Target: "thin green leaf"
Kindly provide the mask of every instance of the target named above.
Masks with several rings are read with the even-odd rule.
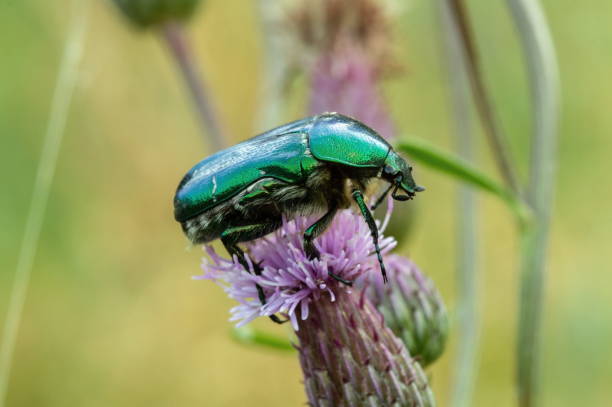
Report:
[[[72,0],[72,15],[53,93],[49,115],[29,208],[12,287],[9,293],[7,311],[0,342],[0,407],[4,407],[7,399],[12,366],[29,285],[53,180],[69,114],[73,95],[78,83],[79,67],[85,48],[85,42],[88,26],[90,1]]]
[[[463,159],[435,147],[422,140],[412,139],[404,139],[399,144],[398,149],[403,152],[409,155],[411,159],[422,163],[438,171],[445,173],[490,193],[500,198],[507,203],[509,207],[516,216],[521,226],[524,226],[530,218],[530,211],[520,199],[515,196],[512,192],[498,183]]]
[[[295,350],[295,348],[287,338],[283,338],[266,332],[261,331],[249,326],[244,326],[239,328],[234,328],[232,331],[232,338],[240,343],[248,345],[257,345],[278,350],[286,351],[289,350]]]

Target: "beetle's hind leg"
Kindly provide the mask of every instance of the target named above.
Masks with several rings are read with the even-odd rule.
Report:
[[[272,221],[264,223],[229,228],[224,231],[221,236],[221,241],[232,258],[235,254],[239,262],[247,272],[251,272],[243,250],[237,244],[237,243],[256,239],[270,233],[278,228],[282,221]],[[266,303],[266,298],[262,288],[259,284],[256,284],[259,300],[264,306]],[[270,315],[269,318],[274,322],[280,324],[287,322],[287,320],[282,320],[275,315]],[[262,270],[258,263],[253,263],[253,271],[256,275],[260,275]]]

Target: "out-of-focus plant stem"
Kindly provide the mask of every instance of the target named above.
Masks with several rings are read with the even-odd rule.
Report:
[[[510,9],[522,43],[528,70],[533,110],[533,131],[528,189],[526,198],[535,213],[533,224],[523,231],[521,245],[522,250],[520,299],[519,304],[520,308],[517,347],[517,375],[519,394],[519,405],[523,407],[537,406],[539,390],[538,382],[539,376],[540,341],[546,259],[549,236],[549,227],[553,204],[556,158],[556,135],[559,110],[559,89],[558,69],[553,42],[545,17],[537,0],[506,0]]]
[[[248,325],[237,328],[232,329],[232,335],[233,339],[242,344],[249,345],[255,345],[276,350],[291,351],[295,351],[296,349],[288,338],[280,337],[265,331],[259,330]]]
[[[485,84],[469,19],[463,0],[447,0],[448,7],[452,18],[456,25],[465,57],[466,67],[471,86],[476,108],[479,113],[481,121],[500,172],[509,188],[518,194],[520,189],[518,180],[503,129],[495,112],[491,98]]]
[[[285,89],[290,66],[286,53],[283,48],[282,43],[284,36],[279,34],[280,16],[282,9],[279,5],[277,0],[259,0],[257,4],[262,34],[263,62],[263,74],[260,91],[260,106],[255,123],[257,133],[276,126],[280,123],[285,100]]]
[[[475,194],[469,185],[461,184],[458,192],[457,215],[458,222],[457,227],[458,256],[457,269],[457,328],[458,342],[454,366],[453,385],[450,404],[455,407],[468,407],[472,405],[474,386],[477,375],[478,353],[480,330],[480,323],[478,309],[478,290],[477,265],[478,249],[477,224]],[[440,12],[441,34],[450,85],[450,90],[458,156],[468,161],[473,161],[472,114],[470,99],[469,81],[465,67],[465,56],[462,50],[457,26],[450,14],[449,6],[447,0],[441,0],[438,5]]]
[[[83,51],[90,4],[89,0],[73,0],[71,24],[68,32],[50,108],[50,113],[30,205],[13,284],[10,294],[9,303],[0,346],[0,407],[4,406],[6,401],[13,357],[32,269],[59,153],[69,112],[71,101],[78,78],[78,68]]]
[[[186,86],[192,98],[204,135],[210,140],[213,150],[217,151],[226,147],[226,142],[216,113],[213,107],[205,81],[201,77],[198,71],[195,59],[190,46],[184,33],[183,25],[179,22],[167,22],[161,29],[161,34],[169,49],[173,58],[177,64]]]

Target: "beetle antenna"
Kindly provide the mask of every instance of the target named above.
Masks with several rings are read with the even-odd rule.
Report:
[[[378,206],[382,203],[394,185],[392,182],[385,190],[372,206],[369,208],[373,211],[376,210]]]

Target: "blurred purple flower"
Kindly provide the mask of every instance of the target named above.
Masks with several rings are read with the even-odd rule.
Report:
[[[385,138],[390,139],[395,135],[395,130],[386,105],[380,93],[379,86],[379,73],[377,68],[369,59],[361,48],[348,46],[337,50],[333,53],[323,53],[318,57],[310,74],[310,86],[311,92],[309,109],[311,114],[317,114],[328,111],[336,111],[358,119],[374,129]]]
[[[353,281],[363,274],[380,273],[369,229],[362,218],[348,209],[338,213],[327,231],[315,240],[315,245],[320,253],[320,259],[309,260],[303,249],[303,231],[317,219],[310,217],[299,217],[293,220],[284,222],[283,226],[271,235],[251,242],[247,245],[251,260],[258,263],[263,270],[260,276],[247,272],[236,259],[231,260],[220,257],[211,246],[204,247],[212,260],[203,259],[204,274],[195,278],[212,280],[222,285],[229,296],[240,303],[231,310],[231,321],[239,321],[238,326],[246,324],[259,316],[268,316],[278,313],[288,315],[295,330],[299,330],[299,319],[308,319],[310,305],[325,295],[334,301],[338,291],[353,289],[330,277],[329,271],[346,280]],[[395,247],[396,242],[393,238],[381,236],[379,241],[383,254]],[[261,304],[257,296],[256,283],[263,288],[266,298],[266,304]]]
[[[314,115],[326,112],[338,112],[356,118],[374,129],[385,138],[390,139],[396,132],[380,89],[382,79],[400,70],[394,54],[392,35],[393,8],[383,0],[298,0],[293,9],[287,14],[288,20],[285,24],[289,38],[294,38],[289,43],[290,53],[296,56],[295,67],[306,74],[310,83],[309,113]]]

